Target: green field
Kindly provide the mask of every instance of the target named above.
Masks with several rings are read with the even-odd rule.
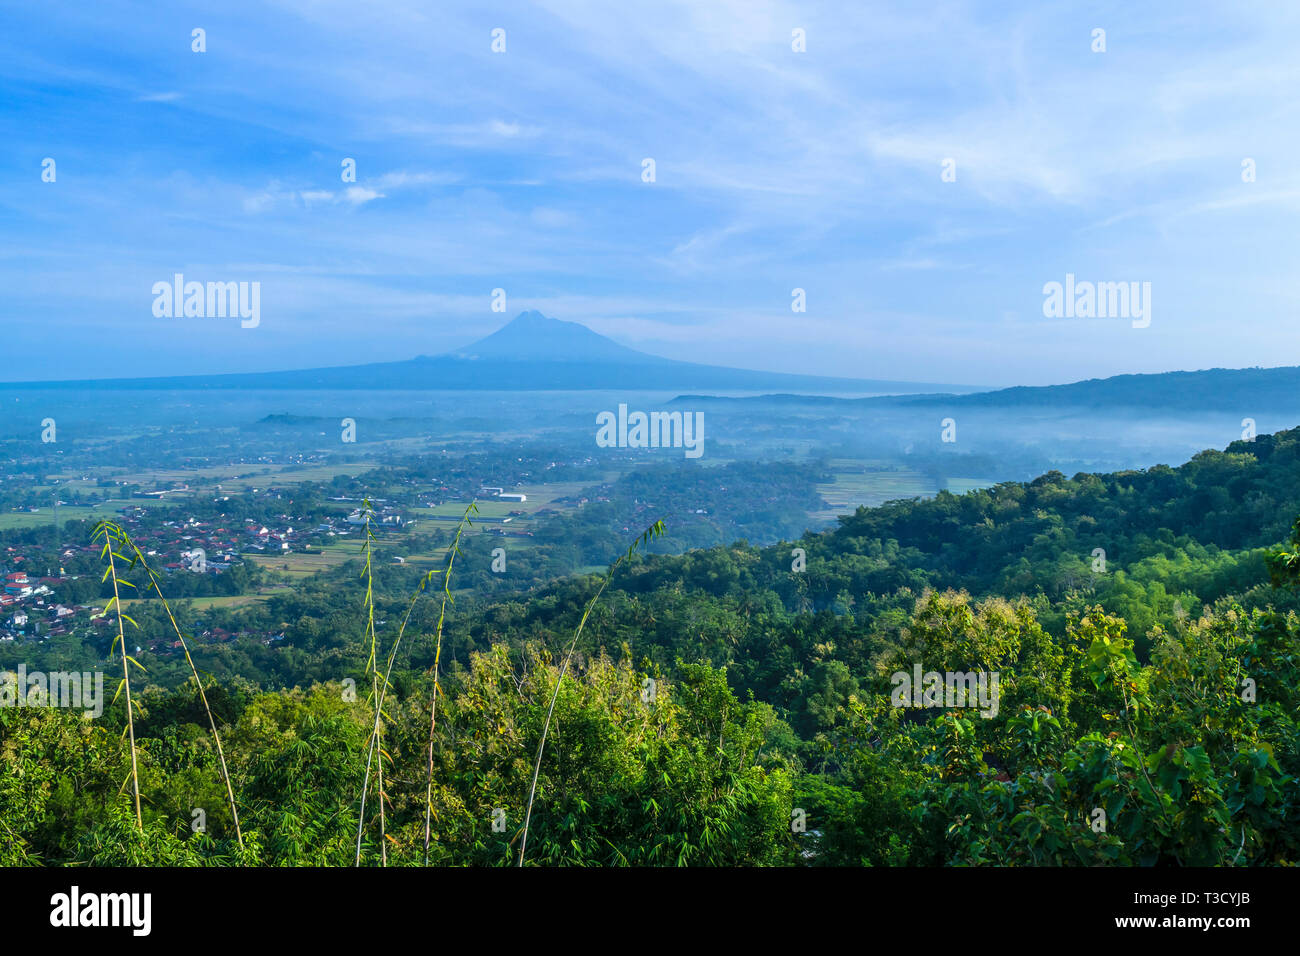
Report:
[[[839,515],[852,513],[858,506],[875,507],[889,500],[934,495],[939,489],[931,478],[918,472],[907,470],[867,470],[854,472],[836,471],[833,482],[817,484],[817,491],[830,507],[811,514],[814,519],[830,521]]]
[[[96,507],[76,506],[61,506],[58,510],[58,518],[61,528],[71,521],[84,520],[96,521],[115,518],[122,507],[133,506],[149,508],[174,507],[177,501],[149,499],[111,499]],[[54,506],[42,506],[38,512],[0,512],[0,530],[19,529],[53,526],[55,512]]]
[[[242,556],[247,560],[267,570],[283,575],[287,574],[290,579],[306,577],[341,565],[351,559],[360,557],[360,542],[354,545],[350,544],[346,547],[331,547],[318,551],[263,555],[259,554]]]
[[[67,491],[93,492],[99,489],[98,480],[109,479],[138,485],[145,489],[164,488],[175,483],[186,484],[192,487],[202,486],[207,490],[220,483],[223,491],[241,492],[255,487],[262,488],[270,484],[281,485],[313,481],[317,482],[328,481],[339,475],[358,476],[377,467],[373,462],[341,462],[312,465],[225,464],[188,469],[162,469],[125,473],[104,468],[86,476],[69,474],[50,476],[61,480],[57,488]],[[53,495],[54,486],[40,486],[38,492]]]
[[[524,503],[489,501],[480,501],[476,503],[477,516],[481,518],[499,518],[509,516],[510,512],[515,510],[529,512],[543,506],[534,503],[530,495],[529,500]],[[411,508],[410,513],[414,516],[435,516],[459,519],[465,512],[466,504],[461,502],[447,502],[431,508]],[[438,525],[450,522],[439,522]],[[475,520],[472,514],[470,520]]]
[[[219,470],[220,474],[206,479],[220,484],[222,493],[241,492],[254,488],[263,489],[272,485],[278,486],[306,482],[327,482],[340,475],[356,477],[374,469],[376,464],[355,462],[306,466],[256,466],[255,470],[243,470],[239,468],[206,469],[205,473]]]
[[[308,552],[292,552],[281,554],[245,554],[244,558],[265,569],[279,575],[287,575],[290,580],[306,577],[341,566],[349,561],[362,559],[363,533],[358,533]],[[445,553],[445,548],[439,548],[429,552],[413,554],[409,551],[409,540],[404,533],[378,535],[373,543],[373,551],[377,565],[389,565],[396,556],[405,557],[406,563],[421,566],[432,565],[440,560]]]
[[[203,609],[216,607],[227,608],[243,607],[264,601],[273,595],[291,593],[291,588],[286,585],[276,585],[260,589],[254,593],[240,595],[186,598],[176,599],[187,601],[197,609]],[[123,610],[128,610],[134,605],[142,603],[142,598],[122,599]],[[176,600],[169,599],[175,604]]]

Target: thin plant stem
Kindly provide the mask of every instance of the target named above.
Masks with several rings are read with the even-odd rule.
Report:
[[[382,767],[383,761],[383,746],[378,743],[382,730],[382,701],[379,690],[379,677],[377,665],[377,640],[374,621],[374,595],[373,588],[372,545],[374,538],[371,525],[374,510],[367,498],[363,503],[366,518],[363,551],[366,563],[361,574],[366,580],[365,606],[367,613],[367,629],[370,639],[370,646],[366,670],[372,674],[372,698],[375,703],[375,717],[371,740],[371,750],[367,760],[360,810],[355,865],[360,865],[361,842],[365,818],[365,803],[373,760],[374,746],[379,748],[380,759],[375,765],[377,780],[379,805],[381,866],[386,866],[386,826]]]
[[[424,866],[428,865],[431,836],[433,759],[437,704],[439,693],[439,672],[441,645],[447,604],[454,601],[450,589],[450,581],[455,559],[459,552],[459,543],[465,525],[473,525],[469,519],[470,513],[477,514],[476,502],[472,499],[458,525],[449,553],[448,563],[444,576],[443,594],[435,637],[435,658],[433,666],[433,686],[431,704],[431,717],[427,758],[426,812],[424,844]]]
[[[615,560],[610,566],[596,594],[589,600],[569,647],[556,683],[544,723],[535,762],[534,772],[531,783],[524,825],[521,838],[518,866],[523,867],[525,859],[526,847],[532,812],[546,739],[562,682],[571,662],[578,641],[589,617],[620,564],[631,557],[635,550],[664,532],[663,521],[656,521],[631,545],[626,553]]]
[[[120,600],[119,581],[117,576],[113,546],[114,535],[110,529],[114,526],[104,522],[97,530],[97,534],[102,533],[104,537],[104,554],[108,560],[108,568],[105,576],[112,579],[114,595],[111,604],[115,609],[119,634],[117,640],[120,644],[124,674],[123,683],[125,698],[132,770],[131,777],[133,786],[134,804],[138,828],[143,831],[139,786],[138,766],[133,721],[133,709],[130,690],[128,660],[125,643],[123,621],[124,616]]]
[[[182,647],[209,721],[219,759],[222,775],[227,788],[228,797],[239,847],[244,850],[241,830],[233,788],[221,741],[206,694],[188,645],[169,604],[162,592],[155,574],[138,547],[126,532],[122,531],[122,537],[134,555],[133,564],[138,562],[143,568],[150,579],[151,587],[158,595]]]

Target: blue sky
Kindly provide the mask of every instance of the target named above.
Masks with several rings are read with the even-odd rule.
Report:
[[[1296,364],[1300,6],[1232,3],[786,3],[751,0],[499,3],[277,2],[162,5],[101,0],[91,5],[7,5],[0,13],[0,309],[8,380],[312,367],[434,354],[471,342],[526,308],[581,322],[630,346],[685,360],[787,371],[999,385],[1052,383],[1127,372]],[[192,280],[261,282],[261,325],[243,330],[237,320],[155,318],[151,286],[179,271]],[[1151,282],[1152,323],[1043,317],[1043,285],[1069,274],[1090,280]],[[492,289],[506,289],[507,315],[490,311]],[[342,159],[356,159],[357,183],[341,182]],[[806,289],[807,312],[790,311],[793,288]],[[205,29],[207,52],[191,52],[193,28]],[[56,182],[41,182],[43,158],[56,160]],[[491,52],[492,29],[505,29],[506,52]],[[656,160],[656,183],[641,182],[644,158]],[[956,160],[956,182],[941,181],[943,159]],[[1106,53],[1092,52],[1094,28],[1106,30]],[[807,52],[791,50],[793,29],[805,30]],[[1255,160],[1257,181],[1242,182],[1244,158]]]

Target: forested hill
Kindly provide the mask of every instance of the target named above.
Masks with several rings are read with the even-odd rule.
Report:
[[[962,589],[977,597],[1031,598],[1045,627],[1062,634],[1069,615],[1095,603],[1126,619],[1143,655],[1151,627],[1172,627],[1228,596],[1261,606],[1280,600],[1268,586],[1265,551],[1283,541],[1300,508],[1300,428],[1199,454],[1185,465],[1099,475],[1050,473],[1028,483],[1007,482],[982,491],[895,502],[842,517],[840,528],[761,550],[740,545],[648,560],[617,580],[617,587],[653,609],[660,637],[638,636],[639,645],[661,643],[688,658],[701,653],[752,677],[755,690],[781,681],[784,666],[812,666],[815,658],[840,660],[850,671],[867,666],[880,639],[905,618],[925,589]],[[798,635],[776,650],[772,630],[790,628]],[[805,551],[805,571],[795,571],[795,547]],[[813,650],[818,641],[836,646],[828,653]]]
[[[1053,471],[1030,482],[1009,482],[960,495],[943,492],[932,498],[896,501],[840,517],[840,528],[760,551],[731,549],[740,566],[708,577],[709,588],[738,594],[770,587],[782,594],[797,593],[815,606],[825,606],[840,596],[880,595],[904,587],[960,587],[977,594],[1060,596],[1072,588],[1095,592],[1109,574],[1112,578],[1149,571],[1158,556],[1175,562],[1194,555],[1202,574],[1221,563],[1220,554],[1237,552],[1239,559],[1283,540],[1300,506],[1300,428],[1200,453],[1185,464],[1106,474],[1078,474],[1070,478]],[[719,559],[711,552],[701,552],[656,560],[656,574],[666,575]],[[801,575],[790,573],[794,545],[807,552],[807,571]],[[1094,572],[1095,549],[1104,550],[1105,568]]]
[[[1225,451],[1204,451],[1177,468],[1160,465],[1148,469],[1107,474],[1076,474],[1072,479],[1053,471],[1027,483],[1009,482],[959,496],[944,492],[930,500],[896,502],[841,518],[841,525],[824,543],[826,553],[859,553],[873,541],[897,541],[907,553],[907,564],[935,572],[944,585],[1005,593],[1052,589],[1059,568],[1090,566],[1093,549],[1104,549],[1109,571],[1120,570],[1177,542],[1229,550],[1260,548],[1283,541],[1300,504],[1300,428],[1230,445]]]

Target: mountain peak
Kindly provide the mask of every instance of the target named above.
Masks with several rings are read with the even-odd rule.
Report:
[[[578,324],[576,323],[564,323],[560,320],[548,316],[537,310],[527,310],[522,312],[507,324],[503,328],[521,328],[545,325],[550,323],[563,324]]]
[[[536,310],[528,310],[521,313],[501,328],[476,342],[448,353],[449,357],[468,360],[582,362],[611,362],[653,364],[668,361],[621,345],[579,323],[551,318]]]

